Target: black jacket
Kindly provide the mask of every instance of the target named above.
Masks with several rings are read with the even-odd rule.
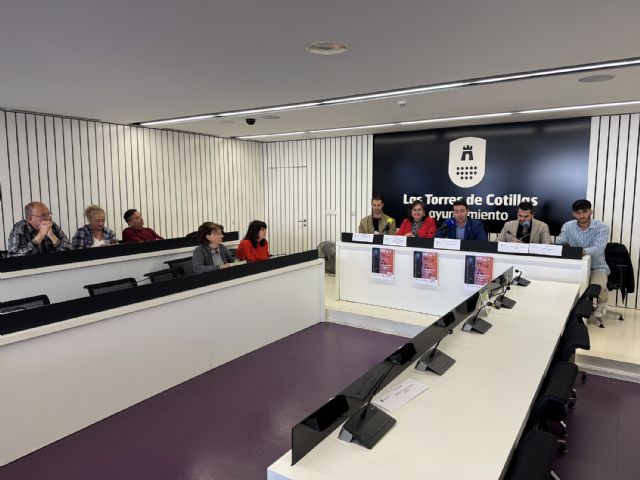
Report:
[[[635,286],[633,267],[629,253],[625,245],[618,243],[608,243],[605,249],[605,260],[610,269],[610,273],[608,277],[607,288],[611,290],[619,289],[624,302],[627,293],[633,293]]]

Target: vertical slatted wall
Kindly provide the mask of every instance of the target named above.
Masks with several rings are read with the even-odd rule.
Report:
[[[640,189],[638,185],[639,175],[639,140],[640,114],[594,117],[592,121],[587,198],[593,202],[594,218],[601,220],[609,225],[611,242],[623,243],[629,249],[634,270],[637,291],[640,275]],[[640,308],[640,297],[637,292],[627,297],[626,304],[628,308]],[[617,294],[616,305],[625,305]]]
[[[222,223],[227,230],[245,230],[249,220],[264,217],[264,193],[262,153],[260,144],[200,135],[33,114],[0,111],[0,250],[4,250],[12,225],[23,218],[23,206],[31,200],[40,200],[46,203],[54,214],[54,219],[71,238],[78,226],[84,224],[83,209],[92,202],[103,207],[107,215],[107,224],[119,237],[125,225],[122,215],[127,208],[137,208],[143,213],[145,223],[166,238],[180,237],[198,228],[199,223],[209,220]]]
[[[272,253],[287,253],[316,248],[319,243],[326,240],[337,241],[342,231],[352,231],[357,228],[360,218],[368,214],[372,180],[372,155],[373,137],[369,135],[267,143],[263,144],[265,184],[266,188],[266,221],[269,226],[269,240]]]

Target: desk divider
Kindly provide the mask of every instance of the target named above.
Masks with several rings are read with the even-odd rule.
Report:
[[[389,374],[378,388],[380,391],[406,369],[406,365],[417,361],[432,347],[445,337],[458,325],[474,313],[479,303],[480,291],[474,293],[431,325],[427,327],[409,341],[415,348],[415,353],[410,360],[401,365],[395,365],[391,366],[388,360],[393,352],[371,369],[365,373],[327,402],[292,428],[292,465],[296,463],[301,459],[345,421],[357,412],[364,404],[371,390],[389,370]],[[487,284],[483,289],[490,289],[503,283],[505,279],[513,279],[513,266]],[[352,235],[343,233],[343,242],[346,235]],[[382,236],[375,236],[380,238],[380,244]]]

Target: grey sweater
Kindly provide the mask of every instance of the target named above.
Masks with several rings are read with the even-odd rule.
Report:
[[[198,273],[214,271],[220,268],[214,264],[211,249],[208,245],[198,245],[193,253],[192,262],[194,273]],[[219,248],[220,255],[224,263],[230,263],[236,260],[236,257],[231,253],[227,247],[221,244]]]

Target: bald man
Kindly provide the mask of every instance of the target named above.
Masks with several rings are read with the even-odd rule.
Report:
[[[52,216],[47,206],[41,202],[31,202],[24,207],[25,218],[15,224],[9,236],[8,243],[8,257],[31,255],[55,251],[60,251],[71,250],[72,247],[67,237],[58,225],[51,221]]]

